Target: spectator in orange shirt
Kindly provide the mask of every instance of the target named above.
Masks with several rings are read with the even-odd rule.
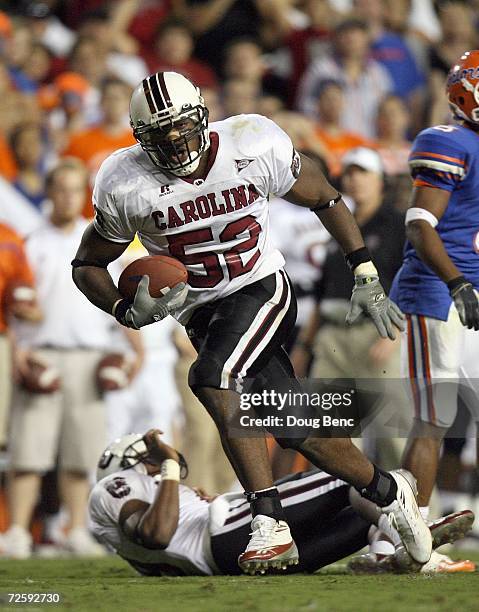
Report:
[[[69,144],[62,155],[76,157],[82,160],[89,169],[90,185],[93,185],[96,174],[102,162],[115,150],[136,144],[128,123],[128,109],[131,92],[130,86],[117,78],[110,78],[103,83],[101,90],[101,107],[103,115],[101,123],[94,127],[77,133],[72,136]],[[90,198],[88,198],[83,214],[86,218],[94,216]]]
[[[22,239],[8,226],[0,222],[0,448],[5,446],[7,439],[7,432],[10,403],[12,376],[11,363],[12,359],[10,339],[7,334],[8,330],[8,318],[12,316],[31,321],[38,320],[41,316],[35,301],[35,292],[33,288],[33,275],[27,260]]]
[[[379,105],[377,117],[377,127],[378,139],[376,144],[376,148],[381,157],[385,174],[388,175],[409,174],[408,158],[411,150],[411,143],[406,136],[410,123],[410,114],[406,105],[400,97],[390,94]]]
[[[3,134],[0,133],[0,173],[6,180],[10,181],[14,180],[17,173],[17,169],[14,157],[6,139]]]
[[[343,86],[340,82],[330,79],[321,80],[317,94],[317,106],[320,119],[315,133],[326,153],[326,161],[332,178],[337,178],[341,172],[341,158],[350,150],[360,146],[371,147],[369,140],[358,134],[344,130],[340,123],[345,103]]]

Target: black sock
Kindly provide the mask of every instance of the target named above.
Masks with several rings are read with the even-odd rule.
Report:
[[[268,516],[278,521],[282,520],[286,522],[286,519],[277,488],[275,486],[264,490],[249,492],[245,492],[245,496],[250,504],[251,511],[253,518],[259,514]]]
[[[396,499],[397,489],[397,485],[395,480],[389,473],[382,470],[373,464],[374,470],[373,480],[364,488],[357,488],[358,492],[365,498],[381,507],[388,506]]]

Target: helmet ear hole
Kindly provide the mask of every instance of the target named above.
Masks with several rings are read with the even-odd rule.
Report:
[[[97,466],[97,481],[115,472],[128,468],[132,468],[141,473],[146,474],[147,470],[145,465],[142,462],[147,450],[142,438],[142,434],[126,434],[109,445],[101,457]]]
[[[464,105],[465,104],[465,100],[463,96],[459,96],[458,98],[458,102],[460,105]]]

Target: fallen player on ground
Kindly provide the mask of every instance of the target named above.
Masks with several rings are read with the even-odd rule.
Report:
[[[249,505],[242,492],[233,492],[212,497],[179,483],[181,459],[176,450],[161,441],[160,430],[151,430],[144,435],[129,434],[111,444],[101,457],[97,471],[98,481],[90,496],[89,511],[93,532],[101,541],[144,575],[217,575],[242,574],[237,560],[249,538],[251,516]],[[399,550],[389,560],[390,566],[384,568],[416,571],[420,566],[409,563],[409,557],[400,546],[400,538],[382,513],[371,503],[357,495],[350,495],[351,487],[344,482],[319,470],[294,474],[276,483],[294,537],[300,550],[300,563],[286,568],[278,564],[277,568],[289,573],[312,572],[355,553],[368,544],[368,533],[375,522],[391,539]],[[471,528],[474,516],[469,510],[444,518],[431,528],[434,547],[459,539]]]

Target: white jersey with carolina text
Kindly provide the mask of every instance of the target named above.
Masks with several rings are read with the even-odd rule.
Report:
[[[147,548],[134,543],[123,534],[119,522],[119,515],[124,504],[131,500],[140,500],[150,504],[154,501],[159,484],[150,476],[141,474],[132,469],[128,469],[113,474],[99,481],[94,487],[90,495],[88,506],[92,531],[102,542],[112,548],[124,559],[145,564],[163,565],[165,573],[173,573],[168,568],[176,568],[180,574],[191,575],[210,575],[214,572],[208,559],[209,533],[208,527],[209,517],[209,504],[188,487],[179,484],[179,520],[177,529],[167,548],[163,550]]]
[[[202,304],[228,295],[275,272],[284,265],[283,257],[270,240],[268,228],[268,194],[282,196],[290,190],[299,174],[301,163],[289,137],[272,121],[259,115],[241,115],[211,124],[209,160],[205,178],[194,180],[168,175],[160,171],[138,145],[116,151],[103,163],[95,182],[93,201],[96,212],[94,223],[96,229],[105,239],[116,242],[131,242],[136,232],[150,254],[170,255],[182,261],[188,270],[189,293],[185,304],[172,314],[183,324],[187,322],[193,309]]]

